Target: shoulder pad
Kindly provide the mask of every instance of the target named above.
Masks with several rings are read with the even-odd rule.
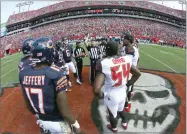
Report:
[[[54,65],[50,66],[46,71],[46,76],[52,79],[53,79],[57,78],[60,74],[62,70],[58,67]]]
[[[135,56],[134,55],[135,51],[133,47],[125,47],[125,53],[131,55]]]

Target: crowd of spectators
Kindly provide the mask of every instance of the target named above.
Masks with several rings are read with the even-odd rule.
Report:
[[[1,51],[5,51],[4,49],[6,45],[11,44],[12,44],[14,48],[20,48],[20,46],[22,42],[25,38],[32,37],[37,38],[43,36],[49,36],[53,38],[53,40],[56,40],[61,38],[62,36],[67,37],[70,39],[83,39],[85,35],[85,34],[90,33],[94,37],[99,36],[103,36],[107,37],[112,36],[121,36],[122,33],[126,31],[131,31],[137,39],[146,39],[151,40],[151,41],[156,43],[160,40],[173,44],[177,44],[179,46],[184,46],[186,43],[185,38],[185,34],[186,30],[181,28],[172,26],[167,24],[156,22],[148,20],[139,19],[127,18],[111,17],[113,18],[105,17],[99,17],[92,18],[94,17],[90,18],[84,18],[74,19],[63,21],[53,23],[34,28],[27,31],[7,36],[1,38],[1,42],[2,46]]]
[[[144,1],[145,2],[139,1],[64,1],[66,2],[62,2],[51,5],[40,9],[26,12],[12,15],[9,18],[7,24],[8,25],[23,21],[40,16],[44,14],[50,13],[53,12],[70,8],[86,6],[92,6],[107,5],[120,6],[137,7],[152,10],[161,12],[181,18],[185,19],[186,15],[186,12],[181,10],[177,10],[161,5],[150,2]]]

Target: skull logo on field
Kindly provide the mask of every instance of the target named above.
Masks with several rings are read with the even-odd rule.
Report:
[[[128,126],[127,130],[124,130],[121,126],[121,118],[118,122],[118,132],[123,132],[121,133],[127,132],[136,133],[134,132],[143,133],[170,133],[174,132],[176,128],[180,121],[180,115],[179,111],[180,101],[179,97],[176,94],[176,92],[172,85],[168,80],[157,75],[155,75],[147,73],[142,73],[141,77],[139,78],[134,87],[134,95],[131,100],[132,106],[130,113],[126,113],[126,118],[128,122]],[[109,122],[107,113],[106,112],[106,108],[102,100],[101,101],[100,99],[98,108],[99,115],[100,116],[96,118],[101,118],[102,124],[102,128],[104,129],[100,130],[105,132],[103,133],[107,133],[111,132],[106,128],[106,126]]]
[[[173,132],[176,128],[179,122],[180,117],[179,116],[179,99],[176,95],[175,90],[172,86],[172,84],[167,80],[159,76],[151,74],[145,73],[144,72],[140,79],[136,82],[134,89],[134,93],[135,93],[132,99],[132,105],[131,112],[126,114],[127,119],[129,123],[128,127],[127,132],[153,132],[158,133],[169,132]]]

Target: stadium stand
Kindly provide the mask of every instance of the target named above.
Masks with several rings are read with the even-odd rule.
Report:
[[[25,38],[30,37],[51,36],[55,41],[63,36],[69,37],[69,39],[83,39],[86,33],[90,32],[93,37],[100,36],[120,36],[122,32],[129,30],[134,34],[136,38],[142,39],[146,39],[154,43],[158,43],[159,40],[164,40],[167,45],[173,45],[184,48],[186,47],[185,34],[186,30],[185,29],[185,12],[149,2],[133,2],[127,1],[123,2],[115,1],[106,2],[108,1],[93,2],[79,1],[75,2],[71,1],[67,1],[45,7],[37,10],[16,14],[10,16],[7,23],[8,35],[1,38],[1,52],[4,52],[7,45],[11,43],[15,51],[17,51],[21,43]],[[110,9],[110,11],[106,13],[105,9]]]
[[[79,7],[84,6],[97,6],[104,5],[121,6],[136,7],[143,8],[151,10],[153,10],[161,12],[181,18],[185,19],[186,16],[184,11],[179,10],[175,10],[171,8],[160,5],[153,3],[149,2],[133,1],[122,1],[124,2],[118,1],[75,1],[66,1],[64,2],[63,2],[48,6],[40,9],[18,14],[12,15],[8,20],[8,25],[18,22],[24,21],[33,18],[52,12],[63,10],[71,8]]]

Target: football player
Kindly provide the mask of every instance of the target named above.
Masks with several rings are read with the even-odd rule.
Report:
[[[73,54],[73,50],[72,46],[69,45],[68,40],[67,38],[62,38],[62,44],[63,48],[62,49],[63,57],[65,62],[65,66],[67,69],[67,78],[69,82],[70,85],[69,76],[69,71],[70,69],[73,73],[77,83],[81,85],[83,84],[81,83],[79,78],[77,74],[77,70],[76,67],[75,62],[72,61]]]
[[[24,68],[29,67],[32,65],[33,65],[31,56],[32,56],[31,50],[32,48],[32,44],[34,41],[34,39],[32,38],[27,38],[29,39],[25,39],[23,42],[22,47],[22,52],[24,55],[24,56],[20,61],[18,66],[18,70],[19,72],[23,70]]]
[[[47,37],[43,37],[38,39],[33,43],[32,56],[33,61],[37,64],[35,66],[24,70],[19,73],[19,79],[22,89],[23,95],[25,99],[26,104],[31,111],[36,114],[38,118],[37,123],[41,129],[45,133],[57,134],[66,133],[71,133],[70,124],[74,128],[77,133],[81,132],[80,125],[72,114],[69,108],[66,93],[67,80],[66,76],[62,70],[58,66],[52,65],[54,58],[54,52],[53,43],[51,39]]]
[[[119,112],[119,116],[123,119],[122,120],[121,124],[124,129],[127,129],[127,122],[125,118],[124,103],[125,105],[126,97],[127,87],[131,86],[140,76],[141,75],[138,69],[132,65],[132,55],[118,56],[118,50],[119,46],[117,42],[107,42],[106,49],[106,55],[107,57],[103,59],[98,61],[96,67],[97,74],[94,83],[93,89],[94,93],[100,97],[104,97],[104,103],[108,110],[110,122],[111,123],[107,125],[107,128],[113,132],[117,132],[117,115]],[[104,88],[104,92],[103,94],[101,90],[102,86]],[[129,81],[129,76],[131,72],[132,76],[130,80]]]
[[[137,66],[138,64],[140,59],[139,50],[139,43],[138,39],[136,39],[133,44],[133,45],[135,48],[134,47],[135,51],[135,56],[134,61],[136,64],[136,60],[137,62]],[[137,60],[138,59],[138,62]]]
[[[125,33],[123,37],[123,44],[122,53],[120,54],[125,55],[131,54],[132,55],[133,55],[132,61],[132,65],[136,67],[137,67],[138,62],[139,58],[139,52],[138,48],[133,45],[134,41],[134,36],[130,33]],[[130,112],[131,107],[132,105],[131,106],[131,102],[130,100],[133,95],[133,86],[134,85],[130,86],[128,91],[127,100],[125,104],[125,110],[126,112]],[[131,78],[130,76],[129,78]]]
[[[67,75],[67,68],[65,66],[65,62],[63,58],[62,48],[62,44],[61,41],[57,41],[55,42],[54,57],[54,64],[59,67],[65,72],[66,72],[66,75],[69,79],[69,75]],[[71,83],[72,82],[68,81],[68,84],[70,88],[69,90],[67,87],[66,91],[71,91],[72,85],[71,87]]]
[[[54,58],[54,64],[59,67],[62,68],[65,64],[65,62],[63,58],[62,47],[61,49],[62,45],[61,41],[56,41],[55,44]]]

